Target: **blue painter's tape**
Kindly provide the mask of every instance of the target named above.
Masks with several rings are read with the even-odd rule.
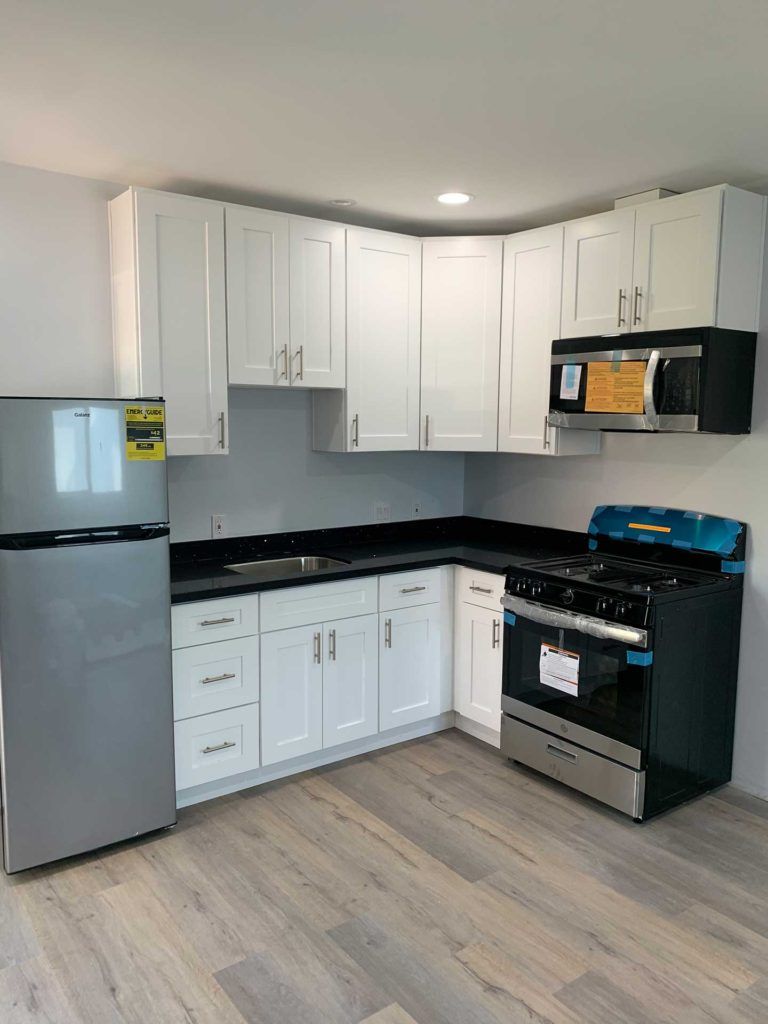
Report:
[[[728,573],[739,574],[743,574],[745,571],[745,561],[731,561],[723,560],[721,563],[721,571]]]
[[[641,652],[635,651],[627,651],[626,657],[628,665],[649,666],[653,663],[653,651],[645,651]]]
[[[508,611],[504,611],[504,623],[513,626],[516,624],[516,615]]]
[[[588,540],[588,544],[589,550],[595,550],[597,547],[597,542],[595,539],[591,538]]]

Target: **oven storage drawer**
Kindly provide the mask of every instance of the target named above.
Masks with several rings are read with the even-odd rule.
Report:
[[[642,818],[646,772],[633,770],[587,750],[565,742],[557,737],[521,722],[504,714],[501,723],[501,752],[507,757],[545,774],[634,818]]]

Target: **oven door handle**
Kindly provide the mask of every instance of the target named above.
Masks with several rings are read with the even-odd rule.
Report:
[[[503,607],[517,615],[537,623],[563,629],[569,629],[598,638],[613,640],[630,645],[647,648],[648,642],[648,635],[646,630],[620,624],[579,613],[550,608],[506,593],[502,599]]]

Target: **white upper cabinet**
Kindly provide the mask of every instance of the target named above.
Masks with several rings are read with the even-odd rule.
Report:
[[[426,239],[423,243],[422,285],[421,448],[432,450],[493,451],[497,445],[499,345],[501,298],[502,239],[490,237]]]
[[[505,240],[501,338],[498,443],[498,451],[537,454],[590,454],[599,450],[600,435],[597,431],[566,430],[548,427],[551,343],[558,336],[561,304],[563,246],[564,226],[558,225],[518,234]]]
[[[225,211],[226,227],[227,313],[229,371],[229,383],[235,385],[284,385],[289,383],[289,265],[290,221],[286,215],[244,207],[227,206]]]
[[[421,242],[417,239],[385,232],[347,229],[347,392],[325,391],[314,395],[314,446],[318,450],[356,451],[416,450],[419,446],[420,327],[421,311]]]
[[[345,228],[341,224],[290,217],[290,349],[289,374],[292,385],[313,388],[344,388],[346,379],[345,358],[346,333],[345,322]]]
[[[633,256],[635,211],[630,207],[565,224],[561,324],[560,337],[566,338],[625,332],[629,331],[629,309]]]
[[[219,203],[132,188],[109,203],[113,293],[113,317],[117,394],[123,397],[163,396],[167,404],[167,449],[169,455],[196,455],[227,452],[227,355],[225,297],[224,213]]]

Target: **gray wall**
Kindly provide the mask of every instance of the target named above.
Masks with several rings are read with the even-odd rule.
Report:
[[[311,397],[308,392],[265,389],[236,389],[229,390],[230,414],[230,456],[172,458],[168,462],[173,540],[184,540],[210,536],[210,515],[222,513],[228,517],[229,534],[239,535],[341,526],[373,521],[373,502],[384,501],[392,505],[392,519],[410,519],[414,499],[422,501],[424,515],[460,515],[463,507],[464,455],[452,453],[366,453],[332,454],[311,452]]]
[[[465,513],[475,515],[582,531],[596,503],[635,503],[686,508],[745,520],[750,526],[741,654],[735,762],[735,781],[750,791],[768,798],[768,340],[763,332],[760,337],[752,435],[744,437],[680,435],[604,435],[603,455],[562,459],[533,456],[467,455],[465,479]]]

